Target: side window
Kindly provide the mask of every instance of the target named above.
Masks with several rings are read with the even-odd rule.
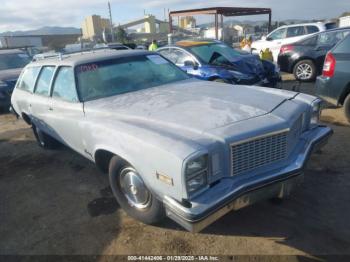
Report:
[[[39,75],[39,76],[34,93],[45,96],[49,96],[50,84],[54,71],[55,67],[53,66],[46,66],[44,67],[43,67]]]
[[[17,88],[31,92],[33,92],[36,79],[39,73],[40,69],[40,67],[28,67],[24,70],[23,75]]]
[[[317,36],[310,37],[300,42],[302,45],[307,46],[315,46],[317,43],[318,36],[316,35]]]
[[[169,49],[166,49],[161,51],[160,53],[165,57],[175,64],[176,64],[178,57],[176,52],[174,51],[177,51],[173,48]]]
[[[193,61],[192,57],[186,53],[180,50],[174,50],[176,54],[177,57],[176,64],[182,66],[184,65],[185,61]]]
[[[289,27],[287,30],[287,38],[291,37],[295,37],[303,35],[307,34],[306,33],[304,27],[305,26],[296,26],[294,27]]]
[[[318,41],[318,45],[323,46],[333,46],[341,40],[343,39],[343,34],[342,32],[338,32],[334,31],[335,32],[327,32],[320,34]]]
[[[350,35],[348,34],[346,38],[342,42],[338,44],[334,50],[334,52],[339,53],[349,53],[350,47]]]
[[[307,32],[309,34],[315,33],[319,32],[319,30],[317,26],[306,26]]]
[[[277,40],[286,38],[286,32],[287,32],[286,28],[282,28],[282,29],[277,30],[269,35],[267,38],[267,40]]]
[[[165,49],[158,51],[161,55],[165,57],[174,63],[174,62],[171,58],[170,52],[171,54],[171,49],[167,48],[168,49]]]
[[[75,84],[74,76],[74,72],[72,68],[70,67],[61,67],[58,72],[55,79],[53,86],[53,90],[52,97],[60,98],[61,99],[70,102],[76,102],[78,101]]]

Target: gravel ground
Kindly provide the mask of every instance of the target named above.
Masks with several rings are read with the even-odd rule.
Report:
[[[307,256],[312,260],[323,255],[336,254],[350,254],[350,208],[350,154],[350,130],[341,109],[325,109],[321,119],[333,128],[335,132],[328,145],[321,151],[313,155],[305,173],[305,183],[295,191],[291,198],[280,203],[268,201],[259,203],[236,212],[231,212],[199,234],[188,233],[168,219],[160,226],[147,226],[127,216],[119,207],[112,195],[108,183],[107,177],[99,172],[92,163],[66,148],[55,151],[44,151],[37,146],[30,128],[22,120],[16,120],[12,115],[0,115],[0,254],[95,254],[155,254],[270,255],[296,255]],[[299,88],[302,92],[313,93],[314,84],[302,84]],[[291,89],[298,84],[292,81],[283,83],[283,88]]]

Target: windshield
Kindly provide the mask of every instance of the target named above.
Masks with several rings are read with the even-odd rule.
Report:
[[[246,54],[243,52],[241,52],[230,47],[222,43],[212,43],[212,44],[193,46],[188,48],[188,50],[192,53],[196,55],[203,63],[210,64],[226,64],[235,57],[240,56]]]
[[[140,56],[133,56],[85,64],[77,66],[75,70],[77,78],[79,95],[82,101],[87,101],[110,96],[137,91],[174,82],[184,80],[189,78],[187,74],[159,55],[144,55]]]
[[[27,54],[23,53],[16,53],[12,54],[0,54],[0,70],[5,70],[9,69],[22,68],[30,62],[30,58]]]

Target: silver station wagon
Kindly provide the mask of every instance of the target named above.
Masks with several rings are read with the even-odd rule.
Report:
[[[31,125],[40,146],[44,148],[53,148],[59,143],[66,145],[93,162],[103,171],[109,174],[110,185],[119,204],[129,215],[147,224],[155,224],[167,216],[188,230],[198,232],[231,210],[235,210],[262,200],[276,197],[281,198],[289,194],[293,187],[303,180],[303,169],[312,151],[324,144],[332,133],[331,129],[318,123],[320,112],[321,101],[315,97],[300,93],[250,86],[238,86],[192,79],[161,55],[146,51],[124,51],[102,50],[44,59],[30,63],[23,71],[12,96],[12,106],[15,112]]]

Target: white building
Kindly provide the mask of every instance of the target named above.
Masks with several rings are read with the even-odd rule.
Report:
[[[350,16],[343,16],[345,17],[340,17],[339,20],[339,27],[350,27]]]

